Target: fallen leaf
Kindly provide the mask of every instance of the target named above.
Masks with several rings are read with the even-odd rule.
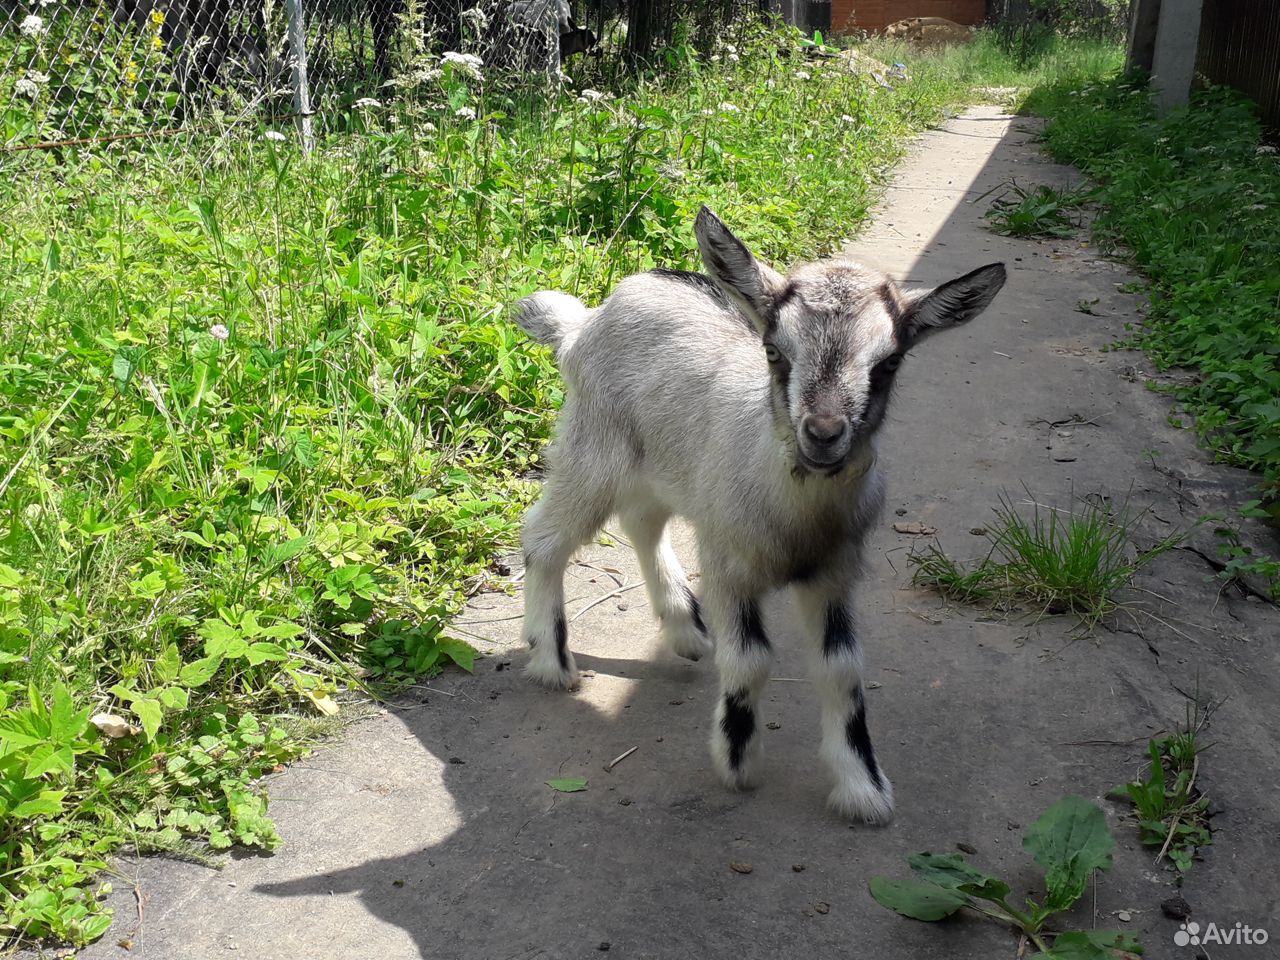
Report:
[[[937,528],[928,526],[918,522],[894,522],[893,529],[897,532],[903,534],[917,536],[930,536],[937,533]]]
[[[329,695],[307,690],[305,693],[308,698],[321,713],[326,716],[333,716],[338,714],[340,710],[339,706]]]
[[[730,868],[735,872],[741,874],[749,874],[753,872],[753,866],[751,863],[734,861],[729,864]]]
[[[581,792],[587,789],[588,780],[585,778],[558,778],[545,781],[546,785],[558,792],[564,793]]]
[[[102,733],[109,738],[116,739],[136,735],[141,732],[139,728],[130,724],[124,718],[108,713],[97,713],[89,721]]]
[[[814,906],[815,911],[820,914],[824,915],[829,914],[830,906],[827,902],[819,901]]]

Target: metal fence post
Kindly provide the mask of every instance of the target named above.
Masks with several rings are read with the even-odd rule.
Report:
[[[292,60],[293,102],[305,154],[310,154],[314,148],[310,97],[308,85],[305,26],[302,0],[286,0],[288,27],[288,36]]]

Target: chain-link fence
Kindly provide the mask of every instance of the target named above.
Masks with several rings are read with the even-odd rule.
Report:
[[[582,53],[594,69],[642,62],[663,45],[714,36],[760,9],[758,1],[728,0],[495,0],[24,0],[0,0],[0,153],[132,141],[210,130],[222,132],[239,124],[317,123],[364,101],[405,95],[446,51],[476,55],[510,81],[555,82],[569,59]]]

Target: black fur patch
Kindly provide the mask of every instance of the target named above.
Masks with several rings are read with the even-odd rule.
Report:
[[[663,268],[657,268],[650,271],[651,276],[684,284],[712,298],[718,305],[739,317],[744,325],[754,334],[755,328],[748,318],[742,314],[741,308],[707,275],[695,272]]]
[[[728,741],[730,767],[737,769],[741,764],[746,748],[755,732],[755,717],[753,708],[747,703],[747,691],[740,691],[726,694],[724,704],[725,708],[720,728]]]
[[[691,617],[695,627],[702,635],[706,636],[708,632],[707,628],[701,614],[701,610],[699,601],[690,588],[686,585],[684,589],[688,604]]]
[[[742,603],[739,613],[739,624],[741,649],[745,651],[757,646],[766,649],[770,648],[770,643],[765,633],[758,606],[754,599],[748,599]]]
[[[823,639],[823,657],[830,657],[837,654],[855,653],[858,645],[851,618],[843,604],[833,603],[827,607]]]
[[[796,284],[788,284],[781,294],[776,298],[769,308],[764,317],[766,338],[776,330],[781,311],[790,301],[799,294]]]
[[[569,668],[567,645],[568,634],[567,629],[567,624],[562,614],[558,614],[556,619],[555,626],[556,650],[559,663],[562,670],[567,672]]]
[[[845,733],[848,745],[863,761],[866,766],[874,784],[878,790],[883,790],[883,778],[876,762],[867,727],[866,718],[865,702],[861,688],[857,687],[851,692],[852,710],[847,720]]]

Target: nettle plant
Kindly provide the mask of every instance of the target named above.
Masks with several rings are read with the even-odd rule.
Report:
[[[1035,945],[1042,960],[1115,960],[1141,951],[1140,945],[1120,931],[1107,929],[1055,932],[1045,930],[1048,919],[1071,908],[1081,897],[1095,871],[1111,869],[1114,842],[1101,809],[1079,796],[1067,796],[1048,809],[1024,834],[1023,847],[1044,870],[1045,897],[1040,901],[1027,897],[1025,910],[1009,904],[1010,884],[973,867],[958,854],[916,853],[907,862],[919,879],[905,880],[877,877],[870,880],[871,895],[884,906],[908,918],[930,922],[942,920],[965,908],[1013,926]]]

